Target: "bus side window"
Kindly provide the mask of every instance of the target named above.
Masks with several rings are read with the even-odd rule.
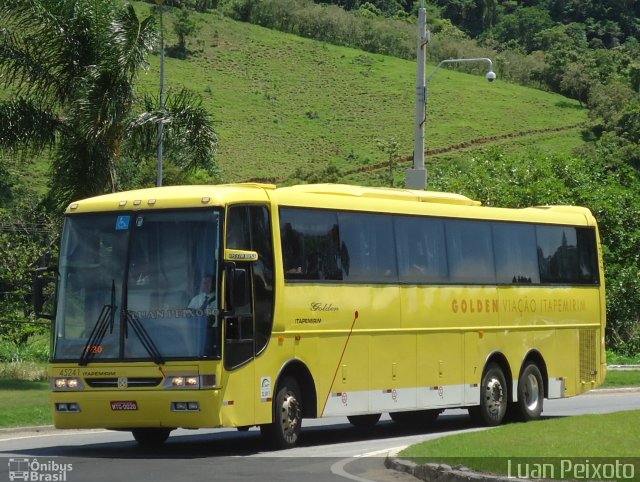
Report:
[[[461,220],[449,220],[445,223],[448,261],[450,280],[455,283],[475,283],[490,284],[495,283],[495,271],[491,227],[489,223],[477,221]]]
[[[392,282],[398,280],[395,251],[392,216],[384,214],[370,214],[341,211],[338,215],[341,242],[344,246],[344,252],[349,260],[349,269],[345,271],[345,280],[355,282]]]
[[[280,214],[280,229],[282,246],[284,275],[286,280],[341,280],[343,270],[348,270],[348,256],[344,249],[344,244],[340,245],[340,233],[335,212],[316,209],[282,208]]]
[[[394,223],[395,238],[398,251],[398,268],[400,281],[410,283],[448,283],[448,272],[444,232],[444,224],[441,219],[416,216],[395,216]]]
[[[493,226],[493,237],[497,280],[498,284],[540,284],[540,278],[535,241],[535,228],[532,224],[500,223],[495,222]]]
[[[281,232],[285,278],[290,279],[294,279],[298,277],[295,275],[302,275],[304,262],[303,257],[303,246],[301,234],[294,229],[291,223],[286,223],[282,229]]]

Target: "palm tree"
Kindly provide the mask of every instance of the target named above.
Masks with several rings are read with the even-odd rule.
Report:
[[[165,150],[176,166],[188,172],[202,167],[213,175],[216,171],[214,157],[217,141],[210,116],[202,106],[200,99],[189,91],[181,90],[167,97],[164,109],[160,110],[158,99],[138,95],[135,86],[138,73],[147,66],[146,60],[157,40],[154,16],[139,20],[132,6],[109,0],[3,0],[0,6],[0,83],[12,89],[12,97],[0,103],[0,149],[23,153],[48,149],[52,152],[50,198],[59,206],[64,206],[71,200],[117,190],[120,184],[119,167],[125,154],[142,159],[154,150],[157,142],[157,125],[161,121],[165,128]]]

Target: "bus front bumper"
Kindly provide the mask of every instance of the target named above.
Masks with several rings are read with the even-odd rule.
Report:
[[[221,426],[220,413],[220,390],[180,390],[158,391],[102,391],[52,392],[51,398],[55,428],[63,429],[94,428],[121,429],[161,427],[174,428],[215,428]]]

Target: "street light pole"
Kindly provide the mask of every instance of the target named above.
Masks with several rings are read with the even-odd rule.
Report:
[[[160,109],[163,118],[165,108],[164,103],[164,69],[165,57],[163,33],[163,13],[162,6],[164,0],[156,0],[156,2],[159,6],[160,14],[160,45],[161,49],[160,70]],[[161,117],[158,127],[157,165],[157,185],[158,187],[162,186],[163,170],[163,121],[165,120]]]
[[[406,178],[406,187],[410,189],[425,189],[427,180],[424,157],[426,110],[427,92],[427,82],[425,77],[426,65],[426,46],[429,40],[426,25],[426,9],[423,1],[418,13],[417,67],[416,90],[416,116],[415,123],[413,169],[407,169]]]
[[[425,78],[426,52],[426,46],[429,40],[429,34],[426,28],[426,11],[424,0],[419,11],[417,55],[416,113],[414,145],[413,168],[406,171],[406,187],[410,189],[425,190],[427,183],[427,174],[425,166],[425,136],[426,108],[428,100],[428,82],[442,65],[453,63],[486,62],[490,65],[485,78],[492,83],[496,78],[492,60],[488,58],[474,58],[448,59],[441,61],[429,75]]]
[[[450,59],[442,60],[434,69],[426,79],[427,83],[435,74],[440,67],[445,64],[454,63],[484,62],[487,62],[489,66],[486,76],[486,78],[489,82],[493,82],[496,78],[496,75],[493,69],[493,63],[491,59],[487,58],[462,58],[460,59]]]

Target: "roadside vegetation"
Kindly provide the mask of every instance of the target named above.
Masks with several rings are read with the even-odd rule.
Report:
[[[601,388],[623,388],[640,387],[640,370],[608,370],[605,381]]]
[[[586,415],[544,420],[533,422],[508,424],[493,429],[444,437],[414,445],[400,452],[400,457],[413,459],[418,464],[429,463],[445,463],[452,466],[462,465],[477,471],[504,475],[508,474],[508,459],[523,458],[535,463],[556,462],[562,458],[587,458],[591,460],[601,457],[615,457],[621,459],[637,459],[640,454],[640,432],[628,429],[640,423],[640,411],[627,411],[608,414]]]
[[[51,408],[48,395],[49,391],[49,383],[44,381],[12,380],[0,379],[0,427],[4,428],[9,427],[24,427],[46,425],[52,424],[52,417]]]
[[[611,350],[607,350],[607,363],[610,365],[640,365],[640,353],[633,355],[622,355]]]

